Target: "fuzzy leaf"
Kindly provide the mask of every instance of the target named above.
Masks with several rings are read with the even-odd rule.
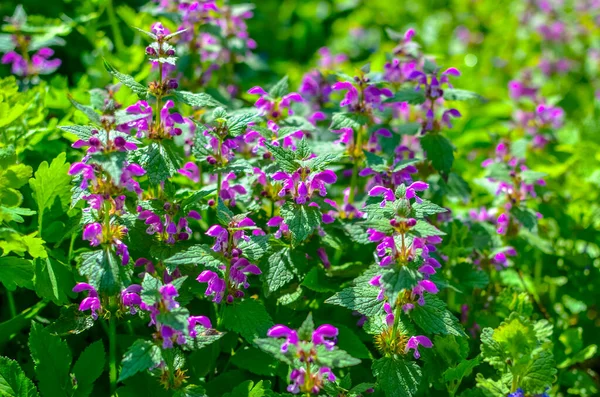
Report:
[[[105,60],[104,63],[106,70],[124,85],[131,89],[140,99],[147,99],[149,95],[149,91],[147,87],[137,82],[132,76],[125,74],[119,72]]]
[[[321,215],[319,209],[316,207],[305,205],[291,204],[293,203],[286,202],[280,209],[281,216],[283,217],[292,235],[292,240],[295,245],[297,245],[306,240],[321,223]]]
[[[0,357],[0,395],[7,397],[39,397],[38,391],[31,380],[27,377],[17,362],[6,357]]]
[[[379,386],[385,393],[386,397],[411,397],[416,395],[421,379],[422,375],[420,367],[413,361],[406,361],[390,357],[384,357],[373,362],[373,373],[377,378]]]
[[[195,107],[213,107],[224,106],[216,100],[210,95],[206,93],[194,93],[186,91],[175,91],[174,94],[175,98],[178,102],[182,102],[190,106]]]
[[[28,260],[12,256],[0,257],[0,281],[8,290],[13,291],[15,290],[17,286],[30,289],[33,289],[34,268],[32,262]]]
[[[134,375],[139,372],[158,366],[162,359],[161,351],[159,347],[149,340],[144,340],[140,339],[135,341],[125,354],[122,361],[122,369],[119,377],[119,381],[122,381]]]
[[[415,305],[415,307],[410,313],[410,317],[414,320],[417,325],[427,333],[442,334],[450,334],[458,336],[466,336],[463,329],[454,315],[446,309],[445,303],[436,296],[432,295],[426,295],[425,300],[425,306]]]
[[[366,316],[374,316],[380,314],[383,310],[383,302],[377,299],[379,292],[378,288],[366,285],[360,286],[348,287],[324,301],[327,303],[345,307],[351,310],[355,310]]]
[[[402,89],[396,92],[393,97],[387,99],[383,102],[389,103],[402,102],[406,102],[413,105],[419,105],[424,103],[426,98],[424,92],[420,90],[418,91],[414,89],[410,88],[405,88],[407,89]]]
[[[66,342],[62,340],[57,336],[53,336],[40,324],[33,322],[29,336],[29,346],[35,367],[36,376],[39,381],[39,388],[43,396],[58,396],[56,397],[70,396],[72,387],[70,379],[71,353]]]
[[[243,301],[232,305],[226,305],[223,315],[222,324],[224,328],[238,333],[248,341],[252,341],[258,337],[266,334],[267,331],[273,324],[270,316],[261,302],[251,299],[247,299]]]

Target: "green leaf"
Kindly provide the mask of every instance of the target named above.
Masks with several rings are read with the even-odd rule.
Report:
[[[69,306],[65,306],[61,307],[60,314],[57,320],[45,328],[52,334],[60,336],[75,335],[79,334],[93,327],[94,321],[92,317],[88,314],[84,314],[83,312],[79,311],[77,305],[73,305]]]
[[[474,368],[479,365],[480,361],[479,356],[471,360],[463,360],[456,366],[448,368],[443,374],[444,380],[446,382],[453,382],[457,381],[460,383],[463,378],[470,376]]]
[[[254,341],[257,337],[265,335],[267,331],[273,324],[270,316],[261,302],[251,299],[247,299],[241,302],[225,306],[223,314],[222,325],[224,328],[238,333],[248,341]]]
[[[92,107],[84,105],[78,102],[69,94],[68,97],[69,100],[75,108],[79,110],[85,114],[91,122],[97,125],[102,125],[100,116]]]
[[[241,112],[241,111],[231,114],[227,118],[227,123],[228,133],[233,136],[238,136],[244,133],[246,130],[248,123],[255,121],[260,117],[258,111],[251,109],[246,111]]]
[[[318,208],[312,206],[295,204],[287,202],[280,208],[280,213],[288,227],[292,235],[292,241],[295,246],[306,240],[321,223],[321,214]]]
[[[73,374],[77,384],[77,388],[72,396],[77,397],[82,397],[89,396],[93,389],[94,383],[100,376],[103,373],[105,364],[105,351],[101,339],[88,346],[80,355],[73,368]]]
[[[451,88],[447,88],[443,90],[443,98],[446,100],[453,101],[458,100],[456,101],[478,100],[483,102],[484,98],[477,93],[462,89]]]
[[[421,144],[426,154],[428,160],[430,160],[434,168],[443,174],[447,174],[450,170],[454,161],[454,148],[450,141],[442,135],[436,134],[426,134],[421,140]]]
[[[422,199],[422,203],[415,202],[412,206],[412,208],[415,212],[415,216],[418,218],[423,218],[427,216],[434,215],[439,213],[443,213],[448,211],[447,209],[439,206],[426,199]]]
[[[431,224],[427,222],[422,220],[418,220],[416,224],[410,231],[411,234],[415,234],[418,237],[424,238],[432,236],[442,236],[446,234],[435,227]]]
[[[178,102],[182,102],[190,106],[195,107],[213,107],[224,106],[216,100],[210,95],[206,93],[193,93],[186,91],[176,91],[172,94],[174,94],[175,98]]]
[[[17,362],[6,357],[0,357],[0,395],[7,397],[39,397],[38,391],[31,380],[27,377]]]
[[[393,97],[389,98],[384,101],[385,103],[406,102],[413,105],[419,105],[424,103],[426,99],[424,91],[420,90],[416,90],[412,88],[404,88],[406,89],[401,89],[395,93]]]
[[[557,371],[552,353],[548,351],[543,351],[532,360],[531,360],[520,376],[520,386],[521,386],[530,393],[541,394],[554,382]]]
[[[158,322],[166,325],[176,330],[185,332],[183,333],[187,335],[187,327],[188,323],[187,321],[190,314],[188,310],[184,307],[180,307],[172,310],[160,313],[157,317]]]
[[[127,152],[115,152],[105,153],[99,152],[101,153],[94,153],[90,158],[90,162],[100,165],[105,172],[109,174],[111,178],[114,182],[116,184],[120,183],[120,180],[127,157]]]
[[[141,99],[147,99],[149,95],[149,91],[147,87],[137,82],[132,76],[125,74],[119,72],[104,59],[104,65],[107,71],[116,78],[124,85],[128,87]]]
[[[416,395],[421,379],[422,375],[420,367],[414,361],[406,361],[390,357],[384,357],[373,362],[373,373],[377,378],[380,389],[384,391],[387,397],[411,397]]]
[[[270,89],[268,93],[271,98],[275,99],[277,98],[281,98],[289,92],[289,85],[288,76],[286,75],[280,80]]]
[[[466,336],[463,329],[454,315],[446,309],[445,303],[436,296],[432,295],[425,295],[425,306],[415,305],[415,308],[410,312],[410,316],[417,325],[427,333],[442,334],[450,334],[458,336]]]
[[[286,247],[270,255],[267,262],[267,269],[263,271],[263,276],[267,290],[270,293],[278,290],[293,280],[299,274],[299,267],[303,265],[305,261],[301,254]]]
[[[331,130],[339,130],[343,128],[351,128],[355,130],[366,124],[368,120],[367,116],[361,114],[346,112],[339,112],[333,114],[332,118],[332,122],[329,128]]]
[[[161,349],[151,341],[139,339],[135,341],[125,354],[122,361],[122,368],[119,378],[119,382],[124,380],[134,375],[139,372],[158,366],[162,360]]]
[[[52,335],[38,323],[33,322],[29,336],[29,346],[31,354],[35,367],[36,376],[39,381],[39,388],[43,396],[67,397],[71,395],[70,367],[71,365],[71,352],[68,347],[66,342],[62,340],[57,336]]]
[[[36,293],[42,298],[50,300],[59,305],[64,305],[69,303],[69,297],[75,296],[71,290],[74,284],[74,278],[70,268],[63,264],[52,258],[47,257],[45,258],[39,258],[35,260],[35,275],[34,284]]]
[[[275,158],[276,162],[279,167],[286,172],[291,173],[297,171],[300,166],[299,162],[296,160],[295,153],[291,151],[279,146],[275,146],[267,142],[266,141],[265,145]]]
[[[312,312],[309,312],[309,313],[306,318],[298,329],[297,331],[299,339],[302,340],[310,340],[315,329],[315,325],[313,319]]]
[[[538,222],[538,218],[536,212],[528,208],[524,207],[513,206],[510,211],[510,214],[520,223],[526,228],[530,231],[535,232],[537,231]]]
[[[177,253],[165,259],[164,262],[170,272],[174,271],[178,266],[189,265],[191,264],[214,268],[222,264],[222,258],[207,245],[193,245],[184,250]]]
[[[275,376],[278,365],[278,361],[269,354],[251,346],[249,346],[236,352],[231,358],[231,363],[240,368],[261,376]]]
[[[318,345],[316,351],[317,349],[317,356],[316,361],[320,366],[324,366],[332,368],[339,368],[352,366],[360,364],[361,360],[353,357],[345,351],[338,348],[332,350],[328,350],[324,345]]]
[[[43,216],[46,209],[51,208],[57,198],[60,202],[61,207],[64,211],[68,210],[71,197],[71,176],[68,176],[69,164],[65,162],[66,157],[66,153],[61,153],[52,161],[50,165],[45,161],[42,162],[35,173],[33,178],[29,179],[29,184],[32,190],[32,194],[38,206],[38,219],[39,227],[41,230]]]
[[[32,262],[29,260],[11,256],[6,257],[0,257],[0,282],[10,291],[14,291],[17,286],[30,289],[33,289],[33,284],[34,270]]]
[[[281,350],[282,341],[277,339],[269,338],[263,338],[259,339],[255,339],[253,343],[263,351],[269,354],[279,360],[289,365],[293,365],[294,364],[293,360],[287,355],[282,353]],[[293,349],[293,346],[289,348]]]
[[[99,250],[98,251],[86,252],[81,255],[82,260],[79,269],[81,275],[86,276],[90,284],[100,293],[106,293],[110,295],[120,293],[124,285],[124,281],[128,280],[128,269],[121,265],[120,261],[112,251]]]
[[[332,292],[336,291],[339,287],[339,283],[335,281],[330,277],[326,275],[324,271],[319,267],[313,267],[306,275],[302,281],[301,285],[309,289],[314,291],[323,293],[328,292]]]
[[[366,285],[362,285],[360,286],[348,287],[324,301],[327,303],[345,307],[351,310],[355,310],[366,316],[374,316],[380,314],[383,310],[383,302],[377,299],[379,292],[378,288]]]
[[[71,125],[66,126],[58,126],[58,128],[66,132],[73,134],[82,140],[88,140],[93,135],[92,131],[96,129],[95,127],[91,126]]]
[[[157,185],[165,181],[172,176],[176,174],[177,170],[180,168],[181,158],[177,152],[173,142],[164,140],[160,143],[153,142],[146,147],[136,151],[137,161],[147,172],[148,179],[152,185]]]
[[[248,240],[243,240],[238,244],[238,248],[242,251],[244,256],[252,262],[256,262],[260,260],[269,250],[269,236],[265,235],[253,235],[249,236]]]

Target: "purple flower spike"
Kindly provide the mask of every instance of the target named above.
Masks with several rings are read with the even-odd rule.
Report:
[[[420,354],[418,350],[418,346],[422,346],[426,348],[432,348],[433,345],[430,339],[425,336],[412,336],[407,343],[405,351],[407,352],[411,349],[414,349],[414,355],[415,359],[420,359]]]

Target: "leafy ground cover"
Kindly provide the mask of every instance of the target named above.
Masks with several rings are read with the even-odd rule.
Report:
[[[91,1],[83,3],[49,1],[47,9],[3,2],[0,83],[0,395],[5,396],[310,396],[450,396],[471,397],[594,396],[599,394],[597,285],[599,281],[600,91],[600,6],[597,1],[433,1],[405,3],[316,1],[258,2],[256,6],[234,2],[161,0],[148,3]]]

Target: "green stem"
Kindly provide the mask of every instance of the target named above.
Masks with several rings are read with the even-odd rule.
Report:
[[[74,243],[77,235],[75,234],[77,233],[73,233],[71,236],[69,248],[68,253],[68,260],[67,262],[70,266],[73,257]]]
[[[110,388],[111,396],[116,396],[115,391],[116,391],[117,379],[116,353],[116,318],[112,317],[109,321],[109,330],[108,334],[109,338],[109,370]]]
[[[8,302],[11,319],[17,316],[17,311],[15,302],[14,297],[12,291],[8,290],[8,287],[6,290],[7,300]]]
[[[357,130],[354,150],[353,163],[353,167],[349,197],[349,203],[352,204],[354,203],[355,193],[358,183],[358,174],[360,159],[361,154],[362,156],[362,145],[363,127]]]
[[[113,0],[107,0],[107,10],[108,18],[110,23],[115,45],[117,52],[122,52],[124,48],[124,44],[114,9]]]

